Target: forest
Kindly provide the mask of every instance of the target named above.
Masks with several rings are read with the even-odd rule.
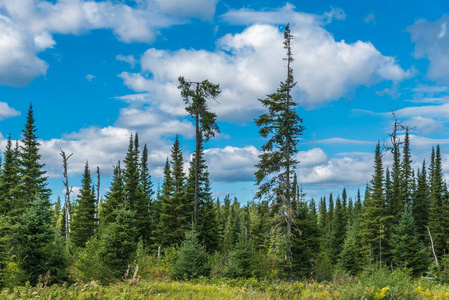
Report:
[[[438,145],[432,148],[430,157],[416,170],[412,168],[409,128],[395,118],[389,146],[378,143],[374,150],[373,176],[363,192],[351,199],[343,186],[340,194],[323,195],[320,199],[308,199],[295,171],[302,166],[295,158],[305,126],[296,111],[292,91],[296,84],[290,63],[294,60],[290,45],[292,38],[288,25],[284,32],[286,78],[275,92],[260,100],[267,111],[255,120],[264,141],[255,176],[258,189],[255,199],[244,204],[228,195],[223,199],[213,198],[204,151],[205,144],[219,132],[215,114],[209,110],[207,102],[220,96],[220,86],[207,81],[191,82],[179,76],[180,94],[195,125],[195,149],[188,172],[184,173],[184,158],[181,144],[177,136],[165,164],[163,182],[159,189],[154,186],[150,172],[147,144],[141,146],[137,132],[129,137],[128,149],[121,161],[116,162],[109,190],[102,198],[99,193],[100,171],[86,163],[78,195],[73,199],[67,180],[67,167],[70,157],[62,150],[54,159],[62,157],[61,172],[65,175],[66,191],[64,198],[51,203],[46,173],[40,159],[38,133],[31,104],[21,140],[14,140],[9,136],[6,148],[1,157],[0,182],[0,298],[10,299],[36,297],[59,299],[91,297],[109,299],[120,297],[142,299],[162,296],[168,298],[244,298],[383,299],[446,299],[449,294],[449,191],[443,176],[441,152]],[[384,163],[384,155],[389,152],[393,158],[392,166]],[[399,132],[405,135],[403,142],[398,136]]]

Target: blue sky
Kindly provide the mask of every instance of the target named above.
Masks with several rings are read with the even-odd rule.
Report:
[[[162,175],[162,169],[176,134],[180,135],[186,167],[194,146],[194,128],[177,88],[179,75],[195,81],[206,79],[221,85],[222,93],[217,102],[210,102],[211,111],[217,112],[221,134],[204,145],[215,196],[222,196],[228,193],[244,202],[253,198],[255,188],[253,175],[263,141],[253,120],[264,111],[257,99],[275,91],[286,74],[282,36],[283,27],[289,22],[294,38],[292,49],[295,60],[293,68],[297,85],[294,95],[306,128],[300,142],[298,175],[309,197],[340,191],[345,186],[353,196],[358,187],[364,188],[372,173],[372,160],[375,144],[387,140],[391,121],[390,111],[394,107],[403,122],[415,128],[412,137],[413,162],[416,169],[428,157],[432,146],[438,144],[442,146],[444,172],[449,172],[447,125],[449,121],[449,42],[449,5],[446,1],[294,1],[138,0],[134,1],[32,0],[2,0],[0,4],[0,150],[4,150],[8,134],[20,140],[29,104],[33,103],[43,162],[55,197],[62,194],[62,164],[59,149],[74,154],[69,161],[70,186],[80,186],[80,175],[87,159],[93,171],[99,165],[103,176],[101,194],[107,193],[113,164],[125,156],[130,133],[138,131],[142,145],[147,143],[150,151],[150,167],[156,186]],[[387,165],[391,159],[387,153],[385,160]]]

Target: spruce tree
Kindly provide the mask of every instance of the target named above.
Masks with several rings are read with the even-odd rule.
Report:
[[[6,149],[4,153],[4,159],[3,164],[1,169],[0,180],[0,214],[17,215],[14,211],[19,208],[19,210],[25,206],[21,197],[19,197],[19,186],[20,178],[19,173],[18,148],[14,149],[13,150],[11,136],[9,135],[7,142]]]
[[[173,190],[174,190],[169,161],[167,157],[164,169],[164,174],[161,194],[160,195],[160,212],[159,219],[160,221],[157,228],[157,233],[156,235],[158,239],[157,243],[158,245],[169,246],[174,242],[171,234],[171,230],[177,225],[173,223],[172,213],[170,209],[172,208],[171,201],[173,198]]]
[[[445,185],[443,179],[441,156],[440,149],[439,145],[438,145],[435,152],[434,161],[432,165],[431,184],[430,188],[431,192],[431,198],[429,218],[429,226],[431,234],[433,239],[435,250],[437,256],[442,256],[447,245],[446,240],[444,224],[444,203]]]
[[[291,34],[289,24],[284,28],[284,49],[286,50],[287,72],[287,77],[285,81],[280,83],[280,86],[275,93],[270,94],[264,99],[258,99],[268,109],[268,113],[263,114],[256,119],[256,124],[259,128],[259,134],[263,137],[268,139],[267,143],[262,146],[263,153],[259,156],[259,162],[256,166],[257,170],[255,174],[256,178],[256,183],[259,187],[256,197],[260,198],[264,197],[279,204],[282,208],[280,212],[286,221],[287,261],[291,265],[292,254],[291,251],[291,239],[292,233],[291,229],[293,218],[291,207],[291,181],[293,177],[294,171],[298,162],[295,158],[295,154],[298,152],[297,145],[304,129],[302,122],[296,111],[296,104],[293,100],[292,95],[292,91],[296,84],[291,66],[292,62],[294,61],[291,49],[291,44],[293,37]],[[290,269],[288,279],[291,280],[293,269]]]
[[[401,189],[402,189],[401,193],[404,203],[410,206],[412,202],[413,186],[414,177],[413,175],[412,162],[411,158],[410,145],[409,131],[407,128],[405,135],[403,153],[403,157],[401,169],[402,169],[402,185]]]
[[[71,242],[77,247],[84,247],[89,239],[95,234],[97,227],[95,216],[96,198],[95,194],[93,191],[93,186],[90,171],[87,161],[82,178],[82,184],[79,195],[76,212],[74,215],[71,227],[72,228],[71,235]]]
[[[340,252],[338,266],[347,272],[351,275],[356,275],[362,270],[363,264],[363,256],[361,250],[361,244],[360,237],[358,234],[359,226],[358,220],[350,226],[346,236],[342,247],[342,251]]]
[[[163,192],[160,221],[161,219],[161,228],[164,233],[164,245],[169,245],[180,244],[182,240],[189,221],[191,221],[188,216],[191,216],[192,207],[191,207],[185,203],[185,175],[183,171],[183,160],[182,151],[180,147],[178,136],[177,135],[171,151],[171,169],[164,171],[164,179]],[[166,164],[166,169],[170,166]],[[170,186],[165,186],[170,183]]]
[[[151,176],[149,172],[148,163],[148,149],[146,143],[143,148],[142,155],[140,165],[140,177],[139,184],[140,190],[142,194],[139,203],[139,207],[138,211],[142,214],[140,233],[145,243],[149,243],[153,236],[153,231],[155,227],[154,216],[154,209],[152,199],[154,193],[153,188],[153,184],[151,180]],[[139,211],[143,209],[146,211]]]
[[[420,237],[420,241],[426,241],[429,239],[427,230],[425,226],[428,226],[429,218],[430,205],[429,188],[427,183],[426,166],[424,159],[421,170],[418,169],[417,178],[417,184],[416,189],[413,195],[413,202],[412,211],[416,225],[417,231]]]
[[[36,133],[37,129],[34,123],[33,108],[32,103],[30,106],[27,117],[27,122],[23,131],[23,136],[21,143],[19,155],[20,165],[20,177],[21,175],[20,190],[21,198],[28,204],[36,199],[40,199],[40,201],[48,201],[51,193],[47,186],[47,177],[45,177],[46,172],[43,169],[44,165],[39,162],[41,156],[39,153],[39,149],[40,143],[38,142]]]
[[[113,175],[111,186],[109,192],[105,195],[106,201],[103,206],[102,213],[103,217],[102,222],[104,226],[114,221],[116,217],[116,213],[115,212],[117,209],[125,206],[125,197],[124,186],[121,167],[120,166],[120,161],[118,161],[116,166],[114,166]]]
[[[202,276],[205,277],[209,277],[211,268],[208,262],[208,255],[203,246],[198,239],[198,235],[194,229],[186,232],[185,238],[181,245],[179,249],[178,258],[176,262],[172,265],[173,271],[172,276],[176,279],[181,280],[197,278]]]
[[[385,204],[384,175],[382,161],[382,156],[380,150],[380,143],[378,143],[376,147],[374,162],[374,172],[369,191],[368,196],[365,200],[364,211],[362,215],[360,233],[362,240],[362,248],[371,261],[381,263],[382,261],[382,253],[386,247],[386,242],[385,238],[386,234],[386,230],[391,219],[387,212]]]
[[[218,84],[214,84],[206,80],[199,82],[194,82],[186,81],[181,75],[178,79],[180,84],[178,88],[181,90],[181,95],[186,105],[186,110],[195,120],[195,136],[196,140],[195,151],[195,157],[199,157],[203,146],[203,142],[206,142],[217,133],[219,133],[219,129],[216,120],[216,114],[209,111],[207,100],[210,98],[215,99],[220,95],[221,91]],[[196,160],[194,167],[194,182],[195,186],[194,193],[194,222],[198,221],[199,208],[200,178],[200,161]]]
[[[393,263],[397,266],[412,269],[414,275],[418,275],[426,271],[429,265],[429,254],[424,246],[419,242],[419,238],[411,210],[409,206],[406,206],[402,214],[398,225],[396,225],[393,231],[391,244],[392,248]]]

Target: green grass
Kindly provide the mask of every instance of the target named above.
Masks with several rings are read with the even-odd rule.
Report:
[[[0,291],[0,299],[140,299],[278,299],[449,299],[449,286],[433,281],[422,279],[412,279],[406,272],[400,271],[391,272],[385,269],[372,269],[364,272],[359,277],[354,277],[343,274],[336,274],[330,282],[300,281],[289,283],[272,280],[257,280],[253,278],[248,279],[202,278],[189,281],[176,281],[170,280],[167,275],[140,280],[136,277],[109,285],[100,285],[94,281],[87,283],[78,283],[73,285],[51,286],[47,287],[44,282],[35,287],[26,286]]]

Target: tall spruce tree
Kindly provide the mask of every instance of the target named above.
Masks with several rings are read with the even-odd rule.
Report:
[[[401,167],[402,171],[402,181],[401,194],[403,199],[403,203],[408,205],[412,205],[413,183],[414,179],[412,165],[410,146],[409,130],[406,129],[404,142],[403,153],[403,158]]]
[[[0,175],[0,214],[9,215],[14,215],[14,210],[22,208],[25,206],[21,197],[19,197],[19,185],[20,179],[19,172],[18,149],[13,149],[12,142],[10,134],[7,141],[6,149],[4,153],[4,159],[2,167],[2,171]]]
[[[185,80],[181,75],[178,79],[180,84],[178,88],[181,90],[181,95],[186,105],[186,110],[195,120],[195,136],[196,140],[195,151],[195,156],[199,158],[203,142],[207,142],[213,136],[220,131],[216,122],[216,114],[209,111],[207,100],[211,98],[215,99],[220,95],[221,91],[218,84],[214,84],[206,80],[199,82],[193,82]],[[199,160],[196,160],[194,167],[195,167],[194,178],[195,187],[194,196],[195,201],[194,208],[194,221],[197,222],[199,210],[200,169]]]
[[[427,231],[426,226],[428,226],[429,218],[430,205],[429,188],[427,182],[427,174],[425,161],[424,159],[421,170],[418,168],[417,177],[417,185],[413,195],[413,201],[412,212],[414,217],[417,230],[420,237],[420,241],[427,241],[429,237]]]
[[[139,184],[142,195],[141,196],[139,204],[140,209],[139,211],[142,215],[141,226],[140,233],[142,237],[144,242],[148,244],[153,236],[153,231],[156,225],[154,219],[155,221],[154,211],[154,207],[152,199],[154,193],[153,188],[153,184],[151,180],[151,176],[149,172],[148,163],[148,149],[146,143],[143,148],[142,155],[140,165],[140,179]],[[146,211],[141,211],[143,209]]]
[[[291,65],[294,60],[291,49],[292,35],[288,24],[284,30],[284,49],[286,50],[287,72],[287,76],[286,80],[280,83],[280,86],[275,93],[270,94],[264,99],[259,99],[268,112],[259,116],[256,120],[256,124],[259,128],[259,134],[263,137],[268,139],[267,143],[262,146],[263,153],[259,156],[259,162],[256,166],[257,170],[255,174],[256,178],[256,183],[259,187],[256,197],[266,197],[273,201],[278,203],[282,208],[280,213],[285,216],[286,224],[287,254],[287,263],[290,265],[289,278],[291,281],[293,272],[292,265],[291,240],[292,233],[291,229],[293,218],[293,213],[291,209],[291,181],[298,161],[294,158],[298,150],[297,146],[300,136],[304,129],[302,122],[296,111],[296,104],[292,98],[292,91],[296,84]]]
[[[40,144],[37,140],[35,121],[33,114],[33,107],[31,103],[29,109],[27,116],[27,122],[23,131],[23,136],[21,143],[19,155],[20,163],[20,176],[21,174],[20,190],[21,198],[27,203],[29,203],[36,199],[40,199],[42,201],[49,201],[49,199],[51,192],[47,185],[47,177],[45,177],[46,172],[43,170],[44,164],[39,163],[41,156],[39,153],[39,148]]]
[[[439,144],[437,146],[431,170],[432,172],[431,177],[431,183],[430,187],[431,193],[431,198],[429,218],[429,226],[431,234],[433,239],[436,255],[441,257],[444,253],[447,246],[446,241],[446,237],[444,225],[444,202],[445,186],[443,177],[441,156]]]
[[[164,244],[169,245],[180,244],[183,239],[185,230],[188,228],[188,224],[191,220],[189,217],[191,216],[192,208],[186,203],[185,190],[185,175],[183,171],[183,156],[178,137],[177,135],[171,151],[171,162],[170,179],[166,178],[168,171],[164,173],[164,178],[168,179],[164,181],[163,192],[168,188],[164,185],[170,183],[170,192],[164,195],[161,208],[161,214],[160,218],[161,222],[161,229],[164,233]]]
[[[125,206],[125,197],[123,180],[121,167],[120,166],[120,161],[118,161],[116,166],[114,166],[113,171],[113,176],[109,192],[105,194],[106,201],[103,206],[102,211],[102,222],[105,227],[110,223],[114,221],[116,217],[116,211],[117,209]]]
[[[95,217],[96,197],[93,191],[93,186],[90,172],[88,162],[86,162],[84,172],[82,178],[82,185],[79,194],[78,202],[76,207],[76,211],[71,226],[71,239],[73,244],[77,247],[84,247],[86,243],[96,232],[97,225]]]
[[[386,249],[385,232],[391,219],[387,213],[385,202],[384,176],[382,160],[382,156],[380,150],[380,143],[378,143],[376,147],[374,162],[374,172],[369,189],[368,197],[365,200],[364,211],[362,215],[360,233],[362,240],[362,248],[371,261],[381,263],[382,261],[382,252]]]

